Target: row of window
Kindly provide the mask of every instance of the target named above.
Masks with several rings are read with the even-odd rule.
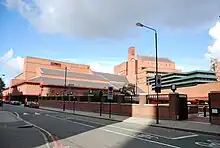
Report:
[[[165,66],[171,68],[172,68],[172,64],[166,64],[168,63],[164,64],[163,62],[163,64],[159,62],[158,63],[159,68],[161,65],[162,67]],[[151,65],[155,65],[155,62],[149,62],[146,64]]]

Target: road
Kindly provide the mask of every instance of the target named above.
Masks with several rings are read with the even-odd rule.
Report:
[[[18,143],[19,139],[27,142],[27,145],[19,146],[23,148],[34,147],[44,147],[67,148],[132,148],[136,147],[141,148],[151,147],[156,148],[198,148],[206,145],[206,147],[220,148],[220,138],[216,136],[205,135],[174,130],[139,125],[132,123],[111,121],[109,120],[100,119],[62,113],[36,109],[25,108],[21,106],[4,105],[4,108],[0,112],[14,113],[20,120],[14,123],[24,122],[27,125],[32,125],[35,127],[18,128],[20,131],[14,135],[14,131],[5,126],[0,128],[0,134],[4,130],[5,136],[1,134],[0,141],[1,145],[3,143],[3,148],[9,143],[11,148],[18,148],[19,147]],[[7,122],[9,125],[15,122]]]

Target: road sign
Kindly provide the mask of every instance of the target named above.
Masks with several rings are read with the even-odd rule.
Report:
[[[114,87],[110,86],[108,88],[108,100],[113,100],[113,88]]]

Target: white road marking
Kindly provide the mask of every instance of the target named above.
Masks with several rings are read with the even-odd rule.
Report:
[[[126,134],[121,133],[109,130],[105,129],[101,129],[107,132],[108,132],[116,134],[121,135],[132,138],[137,139],[139,140],[148,142],[156,144],[161,145],[168,147],[176,148],[180,148],[180,147],[168,144],[160,142],[149,140],[137,137]]]
[[[23,121],[27,124],[32,125],[42,134],[45,141],[46,147],[49,148],[50,148],[50,145],[48,140],[44,134],[45,133],[42,133],[44,132],[49,136],[52,136],[52,134],[46,130],[40,127],[25,120],[21,118],[19,114],[17,112],[13,112],[16,114],[17,118]],[[42,130],[43,132],[42,131],[41,133]]]
[[[119,135],[126,136],[124,137],[129,137],[134,139],[138,139],[139,140],[148,142],[156,144],[161,145],[168,147],[176,148],[180,148],[180,147],[164,143],[150,140],[144,139],[136,136],[132,136],[127,134],[122,133],[113,131],[107,129],[99,128],[101,130],[112,133]],[[77,124],[93,128],[95,128],[97,127],[93,126],[86,124],[81,123],[74,121],[67,120],[62,118],[54,117],[55,116],[46,115],[49,117],[54,118],[60,120],[62,120]]]
[[[29,115],[29,113],[23,113],[23,115]]]
[[[37,129],[41,134],[43,137],[46,144],[46,147],[49,148],[51,147],[49,143],[48,139],[44,133],[38,129]]]
[[[159,138],[155,136],[153,136],[149,134],[138,134],[140,135],[135,135],[141,138],[154,139],[152,138],[159,140]]]
[[[40,115],[40,113],[35,112],[35,115]]]
[[[49,115],[46,115],[46,116],[60,120],[68,121],[69,122],[74,123],[85,126],[92,128],[97,128],[94,126],[90,125],[77,122],[68,120],[61,118]]]
[[[203,147],[214,148],[220,148],[220,141],[218,140],[208,140],[205,142],[195,142],[196,145],[199,145]]]
[[[120,129],[129,131],[133,132],[137,132],[142,134],[146,134],[158,137],[166,139],[168,139],[172,140],[172,138],[168,137],[155,134],[143,132],[132,129],[129,129],[125,128],[112,125],[104,124],[98,122],[85,120],[81,119],[76,119],[76,120],[88,122],[93,123],[99,125],[110,127],[112,127]],[[68,119],[74,119],[72,118],[65,118]]]
[[[173,140],[186,139],[186,138],[197,137],[199,135],[194,134],[192,135],[180,136],[181,137],[170,138]]]
[[[192,121],[186,121],[189,122],[193,123],[206,124],[211,124],[209,123],[204,122]]]

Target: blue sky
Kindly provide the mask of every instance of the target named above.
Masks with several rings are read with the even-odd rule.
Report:
[[[136,53],[143,55],[154,55],[155,51],[154,44],[153,32],[136,27],[135,24],[137,19],[131,19],[121,20],[121,22],[116,22],[112,16],[106,15],[110,18],[107,21],[108,25],[100,21],[102,17],[97,16],[97,24],[84,22],[89,20],[94,21],[89,19],[84,19],[83,24],[76,24],[83,22],[79,18],[84,16],[81,12],[82,16],[78,16],[74,24],[71,22],[59,19],[55,20],[58,16],[62,16],[57,6],[53,3],[45,3],[37,6],[42,9],[41,10],[40,18],[33,17],[29,12],[20,9],[26,6],[27,8],[27,4],[20,0],[7,0],[2,2],[7,2],[7,5],[0,5],[0,65],[1,63],[0,73],[6,74],[6,80],[14,76],[19,73],[22,67],[18,61],[22,60],[22,57],[29,56],[35,56],[45,58],[68,61],[77,63],[90,64],[94,70],[108,72],[112,72],[114,65],[127,59],[127,50],[129,46],[136,46]],[[158,29],[159,39],[158,46],[159,56],[167,57],[176,62],[176,66],[184,71],[203,69],[209,70],[209,60],[204,56],[208,51],[208,46],[212,46],[216,38],[210,37],[210,29],[214,26],[217,21],[217,19],[204,20],[204,22],[193,22],[190,26],[190,21],[185,25],[172,23],[171,25],[167,24],[162,21],[151,21],[149,17],[145,21],[144,16],[140,16],[140,21]],[[210,54],[216,53],[212,49]],[[122,26],[125,21],[128,25]],[[175,21],[175,19],[171,19],[170,22]],[[69,27],[73,24],[75,28]],[[68,7],[64,3],[62,6]],[[122,18],[127,18],[123,14]],[[47,13],[44,9],[48,9]],[[211,15],[212,18],[217,17]],[[67,19],[71,19],[70,15]],[[47,14],[49,10],[50,15]],[[139,13],[135,11],[132,13]],[[124,11],[119,14],[125,13]],[[170,20],[166,19],[165,22]]]

